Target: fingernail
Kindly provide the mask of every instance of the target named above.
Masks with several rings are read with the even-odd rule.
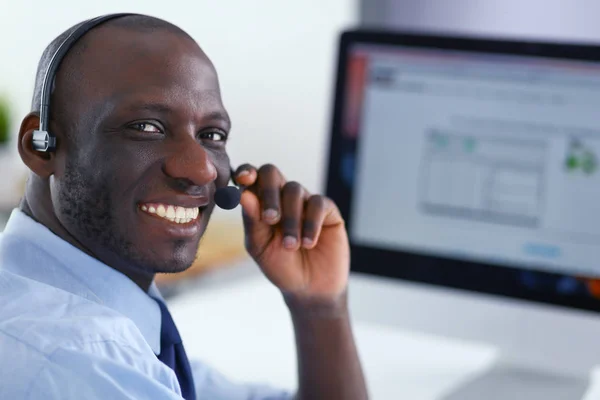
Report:
[[[285,236],[283,240],[283,244],[285,248],[291,249],[295,248],[297,244],[297,240],[295,237],[291,236]]]
[[[250,174],[251,173],[247,170],[244,170],[240,171],[237,175],[238,178],[246,176]]]
[[[263,219],[272,221],[277,219],[278,215],[278,211],[273,209],[268,209],[263,212]]]
[[[313,242],[314,241],[306,237],[302,239],[302,242],[303,246],[307,248],[312,246]]]

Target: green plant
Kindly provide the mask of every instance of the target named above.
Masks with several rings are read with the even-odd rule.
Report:
[[[6,145],[6,144],[10,139],[10,111],[8,106],[8,102],[0,98],[0,146]]]

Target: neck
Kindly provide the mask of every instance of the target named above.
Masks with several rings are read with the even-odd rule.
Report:
[[[27,187],[25,195],[22,200],[19,207],[21,211],[37,222],[45,226],[56,235],[81,251],[105,264],[128,277],[130,279],[143,290],[147,292],[154,278],[154,274],[146,274],[140,273],[134,268],[125,263],[115,255],[107,255],[104,257],[97,256],[92,250],[85,246],[64,227],[57,218],[51,205],[52,203],[49,201],[50,206],[44,206],[44,202],[39,200],[46,198],[50,199],[49,189],[46,194],[38,191],[34,194],[30,194],[32,190],[29,183]]]

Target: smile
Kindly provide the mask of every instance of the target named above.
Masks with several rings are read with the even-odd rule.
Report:
[[[200,214],[200,210],[196,207],[192,208],[156,203],[147,203],[140,205],[140,209],[144,212],[151,215],[165,219],[178,224],[187,224],[196,220]]]

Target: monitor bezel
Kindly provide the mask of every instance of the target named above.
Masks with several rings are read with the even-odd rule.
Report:
[[[350,233],[352,226],[351,210],[352,189],[343,183],[341,167],[343,156],[349,145],[343,137],[342,124],[346,84],[346,68],[350,47],[359,44],[384,45],[396,45],[424,49],[439,49],[488,54],[549,58],[559,60],[600,62],[600,47],[586,44],[507,40],[492,38],[457,36],[408,32],[392,32],[359,29],[342,32],[339,40],[332,123],[331,122],[325,190],[327,196],[337,203]],[[521,268],[516,268],[503,265],[460,260],[405,251],[393,251],[358,245],[351,240],[351,272],[372,275],[437,286],[484,295],[570,308],[587,311],[600,311],[600,300],[591,297],[561,294],[552,291],[534,290],[522,284],[520,274],[527,271],[539,275],[540,279],[558,278],[562,275]]]

